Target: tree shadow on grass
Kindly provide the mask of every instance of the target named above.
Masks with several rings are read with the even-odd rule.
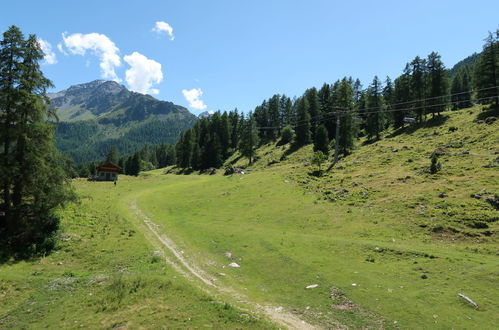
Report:
[[[243,158],[243,157],[244,156],[240,155],[234,159],[233,160],[228,163],[232,165],[233,165]]]
[[[286,150],[285,150],[281,157],[281,160],[283,160],[289,156],[290,155],[297,151],[302,147],[305,145],[294,143],[290,145],[290,147]]]
[[[486,109],[484,107],[482,110],[477,116],[476,120],[484,120],[490,117],[499,117],[499,106],[494,107],[494,105],[491,105],[490,107]]]
[[[6,241],[0,241],[0,265],[12,265],[22,261],[34,261],[38,260],[46,255],[48,255],[57,250],[57,247],[54,247],[43,252],[35,253],[29,253],[28,251],[24,251],[19,249],[15,249],[8,245]]]
[[[449,116],[447,115],[437,115],[424,122],[420,123],[416,123],[412,125],[402,127],[398,129],[386,137],[392,138],[400,135],[403,134],[411,135],[412,134],[416,131],[421,128],[430,128],[440,126],[444,124],[449,118]]]

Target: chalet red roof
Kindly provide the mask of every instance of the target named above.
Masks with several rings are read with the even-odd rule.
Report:
[[[107,162],[103,164],[97,167],[98,172],[99,171],[115,172],[119,172],[123,169],[121,167],[111,162]]]

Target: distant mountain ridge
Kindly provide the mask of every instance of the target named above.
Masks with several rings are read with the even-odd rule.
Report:
[[[145,144],[175,143],[182,131],[192,127],[197,118],[184,107],[165,101],[158,100],[151,96],[130,91],[124,86],[114,81],[96,80],[88,83],[74,85],[63,91],[47,94],[51,101],[51,107],[55,108],[60,121],[56,125],[56,144],[61,151],[71,157],[78,163],[102,159],[111,146],[116,146],[121,154],[127,154],[135,151]]]

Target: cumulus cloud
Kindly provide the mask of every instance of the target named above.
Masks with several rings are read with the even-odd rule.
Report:
[[[53,52],[51,44],[47,41],[44,40],[40,38],[37,39],[37,40],[40,46],[40,47],[44,54],[44,58],[45,64],[52,65],[57,63],[57,61],[56,54]]]
[[[116,74],[115,68],[121,66],[121,61],[118,47],[104,34],[95,33],[83,34],[79,33],[68,35],[64,32],[62,35],[64,43],[70,53],[76,55],[85,55],[87,51],[100,58],[101,78],[108,78],[116,81],[120,81]]]
[[[126,71],[125,75],[126,75],[125,79],[131,90],[145,94],[158,94],[160,90],[152,88],[153,84],[160,83],[163,79],[162,67],[161,64],[153,60],[149,59],[145,56],[137,52],[133,52],[133,53],[124,57],[125,62],[129,64],[131,68]]]
[[[173,29],[171,25],[166,22],[162,21],[159,21],[155,23],[155,27],[151,30],[154,32],[161,34],[163,33],[168,35],[170,40],[172,40],[172,42],[175,38],[173,34]]]
[[[57,45],[57,49],[60,50],[58,51],[65,55],[69,55],[68,54],[63,48],[63,47],[62,43],[58,43]]]
[[[190,90],[183,89],[182,92],[185,98],[189,103],[189,107],[196,109],[203,110],[207,108],[205,104],[200,98],[203,94],[202,90],[199,88],[194,88]]]

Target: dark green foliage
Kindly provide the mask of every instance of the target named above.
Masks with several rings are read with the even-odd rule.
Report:
[[[249,164],[251,164],[256,153],[256,147],[258,144],[258,134],[256,129],[255,120],[252,114],[250,113],[247,120],[244,123],[240,144],[239,149],[240,147],[241,154],[249,159]]]
[[[110,147],[115,146],[121,154],[131,154],[138,150],[146,143],[153,145],[164,143],[176,143],[181,132],[192,127],[196,120],[190,118],[184,119],[175,119],[173,116],[171,119],[159,120],[150,120],[140,123],[133,123],[131,128],[120,137],[110,138],[108,130],[114,132],[117,128],[112,125],[101,125],[92,120],[72,122],[60,122],[55,124],[57,128],[56,135],[56,144],[59,150],[74,159],[76,163],[82,163],[99,160],[105,157]]]
[[[426,95],[428,99],[427,104],[428,111],[432,113],[433,117],[436,114],[440,115],[440,112],[444,111],[448,105],[449,99],[447,95],[449,90],[448,73],[443,63],[439,54],[433,51],[428,57],[426,62],[427,64],[427,75],[428,83],[427,81],[428,89]]]
[[[339,118],[340,123],[339,132],[339,151],[345,155],[350,154],[354,147],[356,136],[357,138],[358,130],[356,123],[355,125],[354,116],[356,115],[355,110],[354,90],[351,81],[345,77],[341,81],[337,86],[337,93],[336,91],[337,98],[336,103],[339,108],[343,109]]]
[[[311,143],[310,121],[309,106],[308,98],[303,97],[298,100],[297,111],[297,125],[295,129],[296,137],[296,141],[297,145],[305,145]]]
[[[401,128],[404,124],[404,117],[411,113],[407,109],[409,105],[409,101],[411,100],[411,86],[410,67],[408,63],[404,70],[402,75],[398,77],[395,81],[395,85],[393,95],[393,102],[390,106],[393,110],[391,114],[393,125],[396,128]]]
[[[441,164],[438,159],[438,155],[435,153],[433,153],[431,157],[431,161],[430,168],[429,170],[431,174],[435,174],[441,170]]]
[[[1,186],[0,209],[4,215],[0,216],[0,250],[4,252],[11,251],[17,257],[25,257],[50,251],[54,247],[56,234],[60,221],[53,211],[74,196],[67,181],[67,174],[73,170],[71,164],[57,153],[53,141],[53,126],[46,122],[46,118],[54,118],[54,113],[47,108],[46,90],[52,83],[42,75],[38,62],[44,57],[35,35],[30,35],[27,40],[16,26],[12,26],[3,34],[3,38],[0,42],[0,151],[2,155],[0,163],[0,182]]]
[[[459,70],[452,80],[451,85],[451,92],[452,96],[451,99],[452,109],[454,110],[471,107],[472,105],[471,99],[472,97],[471,88],[472,90],[472,85],[471,76],[468,68],[465,67]]]
[[[105,162],[111,162],[115,164],[118,164],[119,160],[119,157],[117,149],[115,146],[112,146],[109,150],[106,157]]]
[[[412,104],[413,110],[416,114],[417,119],[420,123],[425,119],[426,115],[426,111],[424,97],[425,99],[426,94],[427,68],[426,61],[418,56],[410,63],[411,69],[410,81],[411,99],[415,101]]]
[[[129,157],[128,158],[125,164],[125,168],[126,170],[125,174],[128,175],[138,176],[141,170],[141,163],[140,154],[141,153],[137,152],[135,154]]]
[[[324,125],[319,125],[316,130],[316,131],[314,135],[314,151],[319,151],[323,153],[323,154],[327,156],[329,152],[329,142],[328,133]]]
[[[316,153],[315,151],[311,160],[312,164],[316,165],[318,168],[319,174],[321,174],[322,168],[321,168],[323,163],[326,161],[327,157],[328,156],[321,151],[316,151]]]
[[[366,102],[368,111],[366,113],[366,130],[368,138],[371,139],[375,137],[377,140],[380,139],[380,133],[384,130],[385,112],[385,106],[382,94],[381,82],[376,75],[367,91],[367,102]]]
[[[460,61],[453,66],[449,71],[449,77],[452,79],[457,75],[459,71],[465,69],[468,71],[473,71],[473,68],[480,56],[481,55],[475,52],[471,55]]]
[[[484,104],[493,103],[494,107],[499,108],[499,33],[499,29],[493,33],[489,33],[488,37],[485,39],[485,43],[483,47],[483,51],[478,61],[475,66],[475,86],[477,90],[477,98],[480,103]]]
[[[282,131],[281,132],[281,138],[280,143],[283,144],[291,143],[293,139],[294,133],[293,128],[289,125],[285,127],[284,127]]]
[[[311,88],[306,91],[304,96],[308,101],[308,112],[310,116],[310,130],[312,134],[315,134],[316,129],[321,119],[321,106],[319,96],[316,88]]]

